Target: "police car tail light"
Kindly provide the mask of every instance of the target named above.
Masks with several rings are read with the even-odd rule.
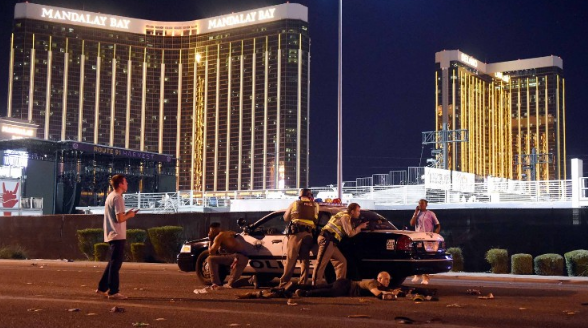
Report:
[[[397,250],[408,251],[412,250],[413,246],[413,242],[412,239],[407,236],[402,236],[397,240],[396,244],[396,248]]]

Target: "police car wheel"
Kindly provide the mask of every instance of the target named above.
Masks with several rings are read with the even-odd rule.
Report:
[[[210,277],[210,271],[207,260],[209,254],[208,250],[204,250],[206,251],[201,252],[198,257],[196,263],[196,275],[198,280],[202,283],[206,285],[212,285],[211,275]],[[220,280],[224,282],[227,275],[227,271],[223,267],[219,271],[219,276]]]

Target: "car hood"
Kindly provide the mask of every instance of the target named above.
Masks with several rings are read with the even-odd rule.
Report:
[[[419,232],[407,230],[382,230],[378,231],[372,231],[371,233],[375,232],[378,233],[393,233],[399,235],[405,235],[409,237],[414,241],[444,241],[444,238],[439,234],[431,232]]]
[[[440,235],[436,233],[430,232],[419,232],[407,230],[398,230],[400,231],[396,231],[396,233],[408,236],[409,237],[414,241],[423,241],[425,240],[430,241],[434,240],[435,241],[444,241],[444,238]]]

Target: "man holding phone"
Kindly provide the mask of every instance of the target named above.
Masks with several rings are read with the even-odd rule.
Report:
[[[410,221],[410,225],[415,227],[415,231],[420,232],[431,232],[440,233],[440,224],[434,212],[427,210],[428,201],[425,199],[421,199]],[[430,275],[426,274],[421,276],[417,275],[413,276],[412,282],[416,283],[422,276],[422,284],[429,284],[429,276]]]
[[[135,216],[139,209],[132,209],[125,212],[125,205],[123,195],[128,189],[128,184],[125,176],[121,174],[117,174],[111,178],[110,183],[113,189],[108,196],[105,203],[104,220],[103,224],[104,232],[104,241],[109,243],[110,247],[111,257],[106,267],[97,289],[96,293],[105,295],[110,299],[114,299],[118,300],[127,299],[127,297],[119,293],[119,271],[122,265],[124,258],[124,252],[126,237],[126,221]]]

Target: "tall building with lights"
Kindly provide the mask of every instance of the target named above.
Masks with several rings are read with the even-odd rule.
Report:
[[[177,188],[181,190],[212,191],[250,190],[304,187],[308,185],[308,152],[310,45],[307,8],[298,4],[285,4],[188,22],[158,22],[28,3],[17,3],[10,49],[8,116],[39,125],[37,137],[48,140],[70,140],[155,153],[169,154],[177,158]]]
[[[435,90],[436,108],[436,130],[467,130],[468,140],[464,142],[450,142],[445,144],[447,148],[447,169],[473,173],[484,176],[493,176],[523,180],[543,180],[566,179],[565,88],[562,59],[556,56],[551,56],[495,63],[483,63],[471,56],[456,50],[436,52],[436,86]]]

